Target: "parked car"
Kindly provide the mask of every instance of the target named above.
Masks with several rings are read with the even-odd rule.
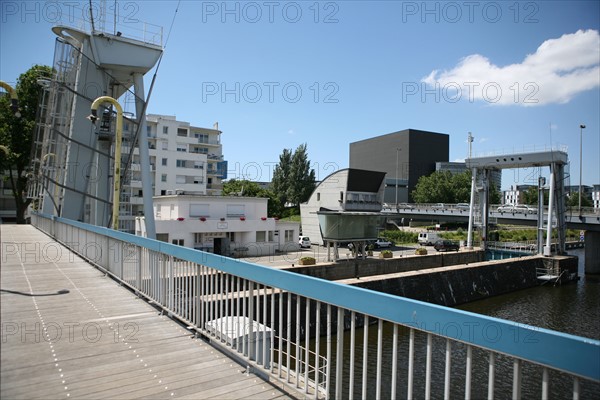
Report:
[[[470,208],[470,204],[468,203],[458,203],[457,205],[456,203],[456,208],[462,210],[469,210]]]
[[[529,207],[525,205],[520,205],[518,204],[513,206],[513,212],[518,213],[527,214],[531,213]]]
[[[391,242],[384,238],[378,238],[371,244],[373,244],[375,248],[386,248],[391,246],[392,244]]]
[[[440,251],[448,251],[452,250],[459,251],[459,244],[454,241],[450,240],[438,240],[434,245],[435,250],[439,252]]]
[[[445,204],[443,203],[436,203],[431,206],[431,208],[436,209],[443,209],[445,208]]]
[[[514,205],[510,204],[504,204],[506,205],[502,205],[497,208],[497,212],[514,212]]]
[[[309,237],[307,236],[300,236],[299,239],[299,244],[301,248],[310,248],[311,246],[311,242]]]
[[[411,205],[407,203],[399,203],[397,207],[399,209],[412,209],[415,208]]]
[[[534,205],[528,205],[526,206],[528,209],[530,214],[537,214],[538,212],[538,207]]]

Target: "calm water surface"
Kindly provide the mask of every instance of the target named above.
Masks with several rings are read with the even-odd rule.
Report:
[[[584,277],[583,250],[579,249],[570,253],[579,256],[579,270],[581,278],[578,282],[557,286],[550,284],[474,302],[456,307],[468,311],[600,340],[600,281]],[[451,398],[464,398],[466,347],[459,343],[452,346]],[[472,395],[474,399],[487,398],[488,353],[474,348],[473,353],[473,378]],[[443,398],[444,376],[445,340],[434,338],[433,347],[432,399]],[[496,359],[495,397],[503,399],[512,397],[512,360],[499,355]],[[415,349],[414,395],[416,399],[424,398],[426,335],[416,334]],[[401,329],[399,333],[398,351],[397,398],[406,398],[408,346],[409,330]],[[389,398],[391,392],[392,324],[385,324],[383,333],[382,398]],[[541,398],[541,380],[542,368],[526,363],[523,365],[522,394],[524,399]],[[550,398],[562,399],[572,397],[572,379],[559,372],[550,372]],[[356,330],[354,396],[360,399],[362,392],[362,382],[363,328]],[[377,363],[377,326],[371,326],[368,336],[368,363],[370,371],[375,371]],[[350,332],[344,332],[344,398],[348,398],[349,382],[349,354]],[[581,381],[581,399],[600,399],[600,385]],[[375,398],[376,382],[374,376],[367,384],[367,398]]]

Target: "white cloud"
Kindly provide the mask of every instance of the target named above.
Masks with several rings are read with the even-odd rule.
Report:
[[[292,129],[288,130],[288,132],[289,135],[294,135],[295,133],[296,132]]]
[[[598,88],[600,84],[600,36],[597,30],[580,30],[571,34],[566,34],[556,39],[548,39],[540,45],[534,54],[527,55],[522,63],[503,66],[494,65],[488,58],[478,54],[470,55],[462,59],[453,69],[441,72],[436,69],[422,79],[423,83],[439,90],[445,101],[483,101],[490,104],[501,105],[517,104],[523,106],[532,106],[568,102],[579,93]]]

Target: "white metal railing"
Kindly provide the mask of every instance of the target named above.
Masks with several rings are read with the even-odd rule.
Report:
[[[294,388],[309,398],[411,398],[415,397],[516,398],[548,397],[550,391],[558,398],[571,397],[576,399],[596,396],[600,391],[600,341],[561,333],[341,284],[263,266],[68,220],[33,214],[32,224],[137,292],[247,366],[251,371]]]

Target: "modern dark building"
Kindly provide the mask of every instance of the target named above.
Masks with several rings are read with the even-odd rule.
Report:
[[[431,174],[436,170],[436,162],[448,162],[449,156],[449,135],[445,134],[412,129],[408,129],[351,143],[350,144],[349,168],[386,172],[384,202],[392,204],[396,202],[396,192],[398,203],[411,201],[410,194],[414,189],[420,177]]]

